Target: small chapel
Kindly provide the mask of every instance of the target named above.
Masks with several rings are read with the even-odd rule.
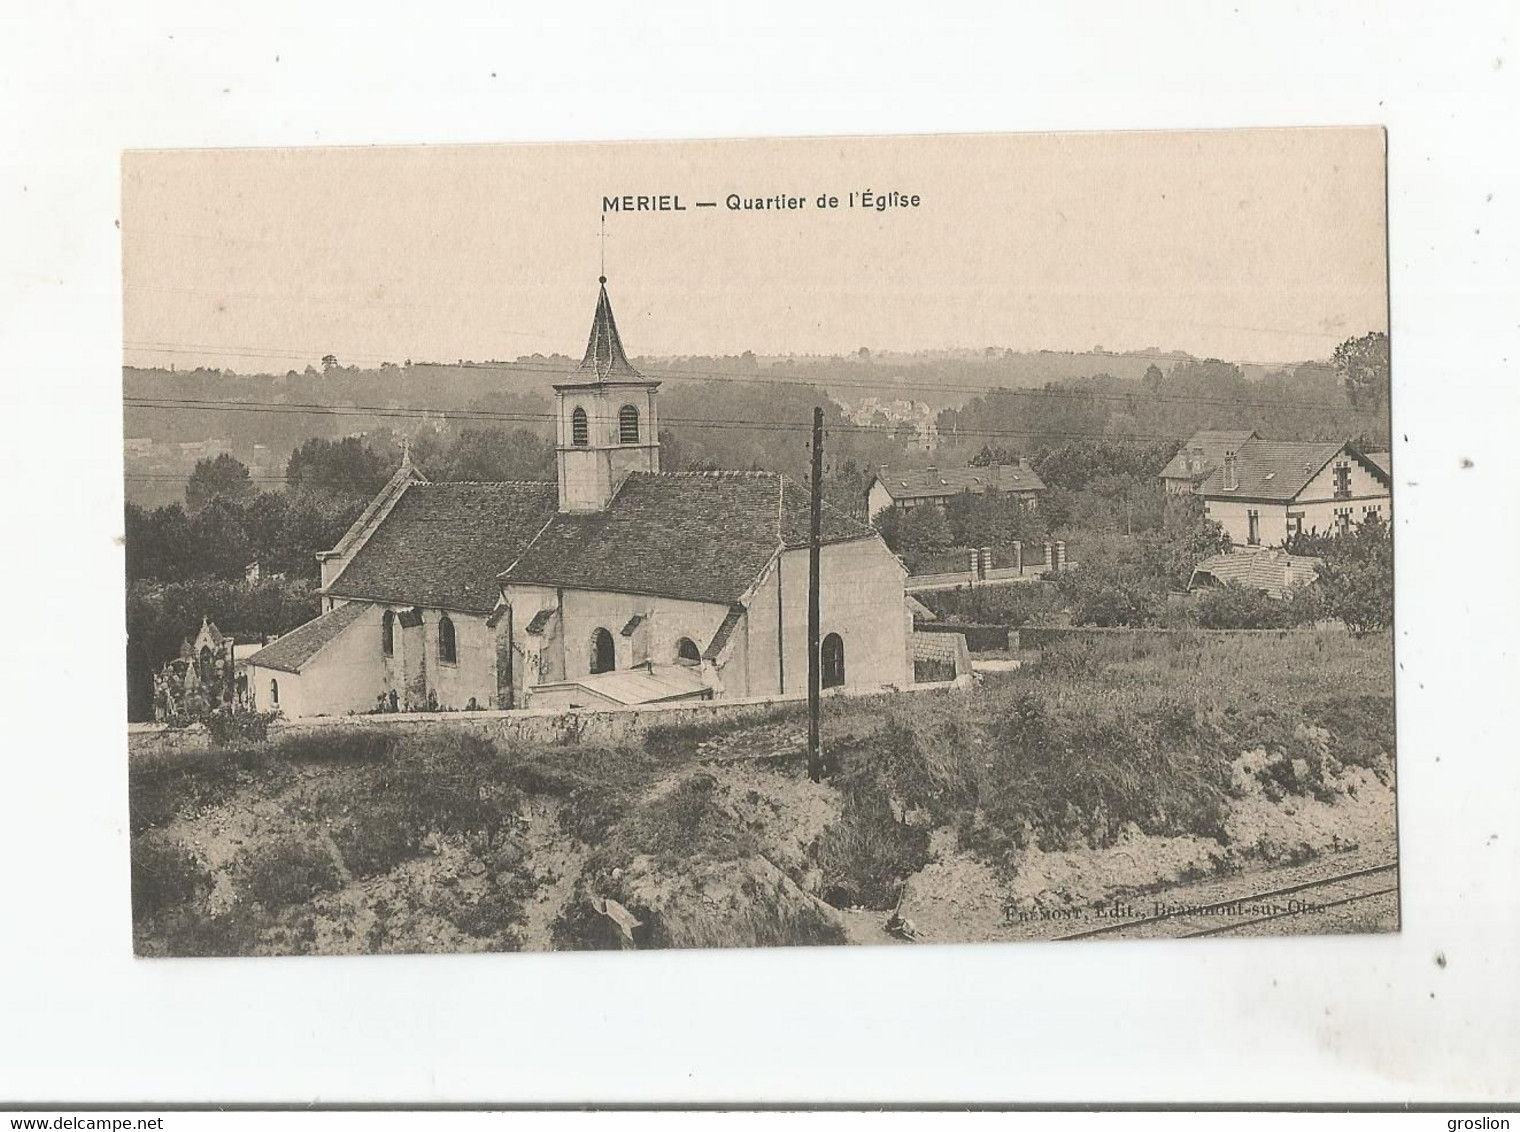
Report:
[[[293,718],[384,710],[614,709],[677,701],[788,696],[806,692],[810,502],[805,485],[768,472],[662,472],[660,465],[658,383],[628,361],[602,276],[586,351],[574,380],[555,385],[556,475],[554,482],[431,482],[404,452],[400,467],[334,548],[320,553],[322,614],[248,658],[249,692],[255,707]],[[869,524],[824,507],[820,574],[821,660],[824,687],[855,691],[907,686],[914,677],[904,567]]]

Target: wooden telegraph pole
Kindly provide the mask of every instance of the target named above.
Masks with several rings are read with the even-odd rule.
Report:
[[[823,409],[819,406],[814,410],[811,463],[808,613],[808,702],[809,724],[808,751],[808,775],[813,782],[821,781],[822,763],[820,743],[820,702],[821,696],[820,605],[821,514],[823,459]]]

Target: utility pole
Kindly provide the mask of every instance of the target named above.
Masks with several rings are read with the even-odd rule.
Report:
[[[809,714],[808,775],[813,782],[821,781],[822,763],[820,744],[821,657],[820,648],[821,619],[820,608],[821,516],[823,453],[823,409],[817,406],[814,410],[811,463],[808,616],[808,710]]]

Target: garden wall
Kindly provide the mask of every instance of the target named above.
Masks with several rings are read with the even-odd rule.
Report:
[[[599,711],[510,710],[504,711],[368,714],[277,721],[270,726],[269,738],[345,729],[381,727],[398,736],[444,731],[464,731],[494,740],[500,744],[617,746],[642,741],[650,729],[663,726],[743,723],[762,719],[774,713],[805,710],[806,694],[777,697],[648,705],[642,708]],[[212,746],[209,732],[201,724],[175,729],[162,724],[137,723],[128,725],[129,758],[162,753],[204,751]],[[964,687],[970,680],[968,659],[964,675],[953,681],[919,684],[903,689],[881,689],[850,698],[912,694],[942,694]],[[844,693],[837,691],[824,694],[827,699]]]
[[[1141,640],[1158,643],[1179,634],[1219,636],[1237,635],[1246,636],[1273,636],[1284,638],[1292,633],[1313,633],[1316,629],[1205,629],[1193,627],[1178,629],[1154,627],[1135,628],[1129,627],[1067,626],[1026,626],[1009,631],[1009,647],[1014,650],[1023,649],[1042,649],[1064,641],[1115,639]]]

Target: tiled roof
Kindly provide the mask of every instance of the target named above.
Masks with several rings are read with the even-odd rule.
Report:
[[[552,482],[478,483],[412,483],[327,592],[338,596],[490,614],[499,596],[495,576],[512,563],[557,510],[557,488]]]
[[[989,466],[920,469],[916,470],[883,468],[876,477],[894,500],[943,497],[967,492],[980,495],[991,488],[1007,493],[1041,491],[1047,486],[1033,470],[1017,465],[995,465]]]
[[[585,355],[579,369],[581,373],[587,374],[602,382],[634,381],[641,382],[648,380],[628,362],[617,328],[603,278]]]
[[[1222,461],[1225,452],[1237,450],[1248,441],[1255,438],[1255,431],[1202,430],[1194,433],[1167,465],[1159,473],[1160,478],[1177,479],[1199,479]],[[1190,460],[1197,461],[1193,451],[1199,449],[1203,452],[1201,464],[1195,462],[1190,467]]]
[[[553,607],[541,609],[535,613],[525,629],[527,635],[542,635],[556,613]]]
[[[780,547],[807,546],[809,523],[808,490],[775,473],[630,473],[606,511],[588,514],[556,514],[513,566],[498,576],[501,582],[644,594],[728,605],[742,598]],[[822,539],[829,543],[876,537],[872,528],[832,508],[823,508]]]
[[[1195,568],[1189,585],[1190,589],[1211,579],[1216,584],[1236,583],[1281,597],[1291,588],[1315,581],[1320,558],[1306,556],[1293,556],[1282,550],[1265,549],[1257,551],[1240,551],[1218,555],[1199,562]]]
[[[299,673],[301,667],[363,615],[369,607],[361,602],[350,602],[338,606],[279,638],[247,659],[249,665],[295,673]]]
[[[1226,490],[1224,486],[1224,469],[1222,465],[1211,470],[1198,489],[1204,496],[1225,499],[1231,498],[1256,499],[1285,502],[1293,499],[1346,445],[1340,442],[1310,442],[1266,441],[1257,439],[1242,445],[1235,455],[1236,487]]]
[[[1385,475],[1391,477],[1392,461],[1391,452],[1384,451],[1382,452],[1370,452],[1365,454],[1367,459],[1379,468]]]
[[[717,630],[703,654],[703,659],[713,662],[720,660],[745,612],[744,607],[736,604],[730,608],[729,612]]]

